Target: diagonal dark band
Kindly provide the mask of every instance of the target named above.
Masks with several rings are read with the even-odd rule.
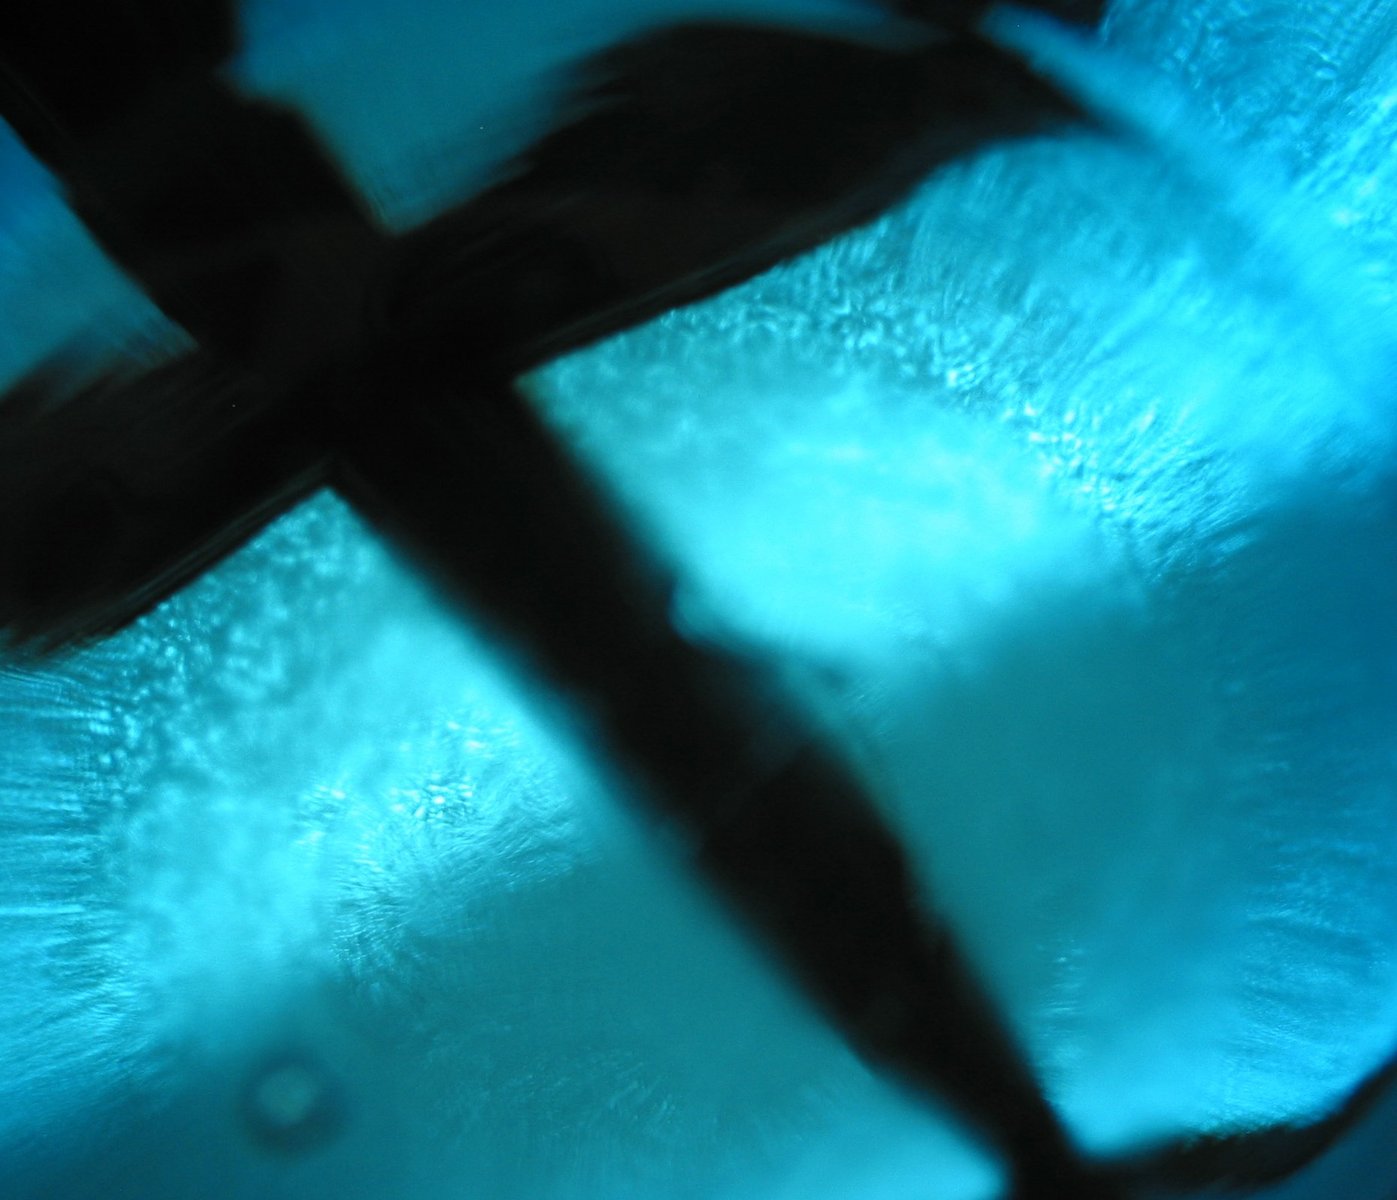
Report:
[[[922,914],[909,865],[860,785],[755,666],[688,643],[670,625],[671,577],[636,545],[522,402],[509,379],[541,360],[728,285],[875,215],[935,167],[993,139],[1038,132],[1080,118],[1074,107],[1009,56],[967,35],[931,37],[902,50],[734,25],[683,26],[641,39],[601,59],[577,118],[537,144],[508,181],[397,242],[379,230],[304,125],[285,111],[240,97],[206,68],[224,43],[195,21],[175,28],[172,53],[137,56],[141,81],[105,69],[101,82],[123,101],[112,113],[86,103],[72,74],[51,68],[37,34],[7,61],[20,129],[66,183],[76,209],[104,247],[201,346],[189,356],[130,381],[108,378],[66,397],[35,376],[0,408],[5,456],[16,463],[0,485],[6,587],[0,620],[31,640],[55,642],[109,630],[183,583],[308,489],[328,479],[426,569],[447,594],[502,633],[530,668],[570,699],[573,711],[654,807],[688,836],[702,871],[757,928],[854,1047],[910,1084],[944,1097],[1010,1160],[1023,1196],[1106,1197],[1112,1190],[1079,1164],[1056,1117],[945,930]]]

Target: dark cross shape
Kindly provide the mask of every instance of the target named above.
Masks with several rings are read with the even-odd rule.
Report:
[[[315,487],[331,484],[406,550],[451,598],[499,632],[532,670],[569,698],[585,726],[660,812],[689,837],[700,869],[765,936],[812,997],[864,1055],[909,1083],[947,1099],[1010,1161],[1017,1197],[1109,1197],[1125,1179],[1166,1177],[1163,1155],[1108,1174],[1085,1167],[943,925],[921,913],[908,863],[857,780],[755,664],[688,641],[671,624],[672,575],[631,538],[517,394],[512,379],[545,360],[730,285],[879,213],[937,166],[994,139],[1039,133],[1083,118],[1069,100],[969,30],[976,0],[945,4],[940,31],[918,23],[936,5],[916,0],[894,5],[912,20],[892,46],[738,24],[685,24],[642,37],[595,59],[572,118],[531,148],[504,182],[421,228],[394,239],[377,225],[305,125],[288,110],[244,97],[214,74],[236,46],[231,0],[70,0],[66,5],[15,5],[0,17],[0,110],[57,177],[96,239],[198,346],[141,374],[118,370],[73,382],[71,357],[40,367],[0,402],[0,620],[17,642],[48,648],[114,630],[181,586]],[[1094,20],[1098,4],[1061,0],[1043,7]]]

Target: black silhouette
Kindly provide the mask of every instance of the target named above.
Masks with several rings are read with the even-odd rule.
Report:
[[[893,46],[733,23],[684,24],[641,37],[589,62],[565,118],[493,188],[401,238],[387,235],[295,114],[240,95],[216,73],[237,42],[231,3],[196,0],[11,5],[0,17],[0,107],[27,144],[63,180],[74,208],[109,253],[195,341],[195,350],[145,370],[104,364],[88,375],[72,355],[37,369],[0,402],[0,621],[18,647],[51,648],[115,630],[188,581],[315,487],[334,485],[570,703],[657,810],[689,837],[699,867],[761,932],[812,997],[863,1054],[909,1083],[945,1098],[1009,1160],[1018,1197],[1091,1199],[1141,1184],[1227,1175],[1202,1142],[1109,1170],[1083,1164],[944,926],[924,911],[903,853],[853,775],[757,665],[689,642],[670,625],[671,574],[629,534],[517,395],[512,379],[543,360],[730,285],[876,215],[940,165],[997,139],[1045,133],[1087,119],[1068,98],[972,31],[979,3],[902,1],[902,40]],[[1068,1],[1042,6],[1072,19],[1095,20],[1101,5]]]

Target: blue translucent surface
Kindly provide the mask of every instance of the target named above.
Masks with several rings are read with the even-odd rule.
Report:
[[[927,891],[956,924],[1083,1141],[1105,1149],[1153,1135],[1307,1114],[1330,1102],[1397,1040],[1397,495],[1392,464],[1397,6],[1135,0],[1114,5],[1101,47],[1009,17],[995,26],[1130,131],[994,150],[950,170],[881,222],[735,291],[540,371],[529,386],[541,408],[684,571],[676,616],[698,635],[763,648],[866,766],[924,868]],[[127,633],[60,661],[0,672],[0,1151],[25,1195],[586,1198],[954,1198],[992,1195],[995,1172],[936,1115],[871,1078],[688,878],[669,846],[595,779],[577,745],[332,497],[318,497]],[[541,122],[550,65],[637,25],[638,4],[539,4],[539,19],[489,18],[490,80],[452,58],[468,38],[459,5],[365,6],[331,22],[320,4],[262,1],[243,78],[308,105],[390,219],[409,222],[466,186]],[[102,263],[37,171],[4,158],[2,376],[95,321],[125,329],[153,318]],[[296,1054],[345,1131],[298,1156],[269,1150],[238,1105],[285,1054]],[[1369,1170],[1361,1185],[1384,1197],[1393,1179]],[[1287,1195],[1365,1196],[1304,1183]]]

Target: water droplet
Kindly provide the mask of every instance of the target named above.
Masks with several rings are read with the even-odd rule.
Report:
[[[241,1107],[248,1131],[254,1141],[264,1148],[278,1153],[299,1154],[323,1147],[336,1138],[344,1125],[344,1110],[338,1088],[323,1066],[308,1055],[297,1053],[282,1053],[264,1061],[249,1079],[244,1089]]]

